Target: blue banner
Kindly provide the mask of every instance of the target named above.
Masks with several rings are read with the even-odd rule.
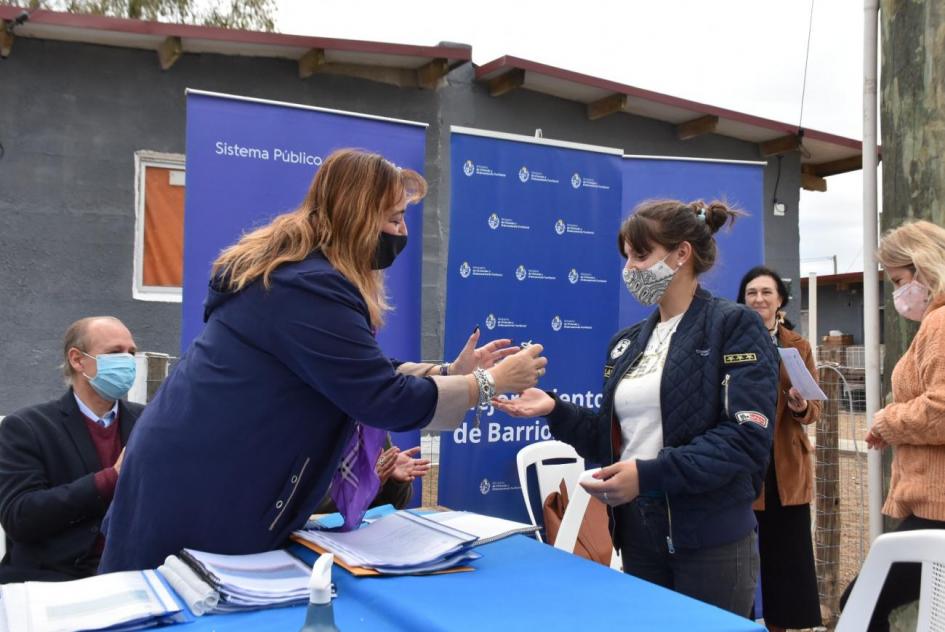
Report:
[[[731,230],[723,229],[715,235],[718,248],[718,256],[714,267],[700,278],[700,283],[713,294],[735,300],[742,275],[749,269],[764,262],[763,164],[703,161],[680,159],[658,159],[642,157],[626,157],[622,163],[623,181],[622,218],[626,218],[639,203],[649,199],[676,199],[686,202],[701,199],[706,201],[721,200],[746,212],[747,216],[738,219]],[[640,305],[624,290],[620,295],[620,328],[628,326],[645,318],[652,309]]]
[[[352,146],[378,152],[396,164],[423,173],[426,129],[423,125],[367,117],[288,104],[261,101],[190,91],[187,96],[186,185],[184,236],[184,266],[181,347],[184,351],[203,328],[202,318],[211,265],[221,250],[238,240],[241,234],[270,221],[274,216],[295,209],[301,203],[320,164],[334,150]],[[407,247],[387,272],[386,283],[395,310],[389,314],[385,325],[377,337],[386,354],[404,360],[420,360],[422,231],[422,205],[409,208],[406,218],[410,239]],[[394,441],[403,447],[418,445],[419,432],[397,434]]]
[[[457,353],[477,324],[482,330],[482,342],[498,338],[541,343],[549,360],[548,370],[539,387],[557,390],[562,397],[593,407],[600,404],[601,364],[607,341],[616,329],[621,262],[615,244],[621,200],[621,159],[619,155],[453,132],[451,143],[451,209],[447,288],[445,345],[448,358]],[[479,428],[471,412],[457,431],[441,433],[439,499],[442,505],[527,521],[515,464],[516,453],[526,444],[551,438],[543,419],[516,420],[491,409],[482,413]]]
[[[604,153],[485,136],[465,131],[453,134],[451,145],[451,214],[445,337],[447,357],[456,353],[476,325],[482,327],[483,341],[504,337],[543,343],[550,364],[540,385],[582,405],[597,408],[602,380],[601,369],[607,342],[618,329],[644,319],[653,308],[640,307],[623,287],[620,272],[624,262],[615,245],[620,222],[642,201],[656,198],[722,200],[747,212],[731,230],[717,233],[718,255],[715,267],[700,280],[711,292],[734,300],[742,273],[764,261],[763,206],[763,164],[627,157],[623,159]],[[478,429],[471,412],[458,430],[441,434],[439,502],[447,506],[527,520],[514,458],[525,444],[552,438],[542,419],[516,420],[490,409],[482,414]]]

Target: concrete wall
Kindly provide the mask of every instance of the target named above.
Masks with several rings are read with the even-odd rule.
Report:
[[[71,321],[90,314],[112,314],[127,322],[140,349],[176,353],[179,345],[180,305],[132,300],[132,269],[134,234],[134,151],[143,150],[184,153],[185,88],[195,88],[428,122],[426,175],[432,187],[424,208],[423,319],[422,357],[442,358],[446,263],[449,225],[449,127],[459,125],[529,135],[541,127],[546,138],[623,148],[629,153],[759,160],[756,145],[714,135],[679,143],[672,125],[622,114],[588,122],[581,104],[521,90],[493,99],[473,78],[473,68],[467,64],[453,71],[438,91],[404,89],[360,79],[324,74],[299,81],[294,61],[211,55],[184,55],[169,72],[161,72],[153,51],[17,38],[15,53],[0,63],[3,106],[0,110],[0,141],[6,150],[0,166],[0,348],[5,369],[0,380],[0,415],[61,394],[58,368],[62,333]],[[793,153],[783,159],[778,196],[787,206],[786,217],[765,216],[765,247],[769,264],[797,282],[799,156]],[[770,210],[777,170],[773,159],[765,170],[765,208]]]

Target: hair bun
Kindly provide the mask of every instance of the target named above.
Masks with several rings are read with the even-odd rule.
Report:
[[[727,224],[732,225],[738,217],[746,215],[745,213],[735,208],[730,208],[729,205],[722,201],[716,200],[707,203],[700,199],[689,203],[695,214],[706,223],[713,235]]]

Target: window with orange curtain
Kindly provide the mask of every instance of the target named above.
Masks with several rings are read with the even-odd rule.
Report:
[[[184,156],[146,151],[135,152],[136,174],[136,211],[134,277],[133,296],[139,300],[180,302],[183,271],[183,246],[185,185]]]
[[[143,271],[143,286],[178,287],[182,286],[183,251],[184,185],[181,177],[182,171],[154,166],[146,166],[145,175],[145,187]]]

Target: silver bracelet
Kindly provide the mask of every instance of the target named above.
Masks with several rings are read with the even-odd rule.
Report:
[[[438,365],[439,376],[449,376],[449,370],[451,366],[451,362],[444,362]]]
[[[489,405],[496,394],[494,378],[487,370],[477,368],[473,371],[473,375],[476,381],[478,389],[478,400],[475,406],[475,427],[478,428],[480,424],[481,411],[488,409]]]

